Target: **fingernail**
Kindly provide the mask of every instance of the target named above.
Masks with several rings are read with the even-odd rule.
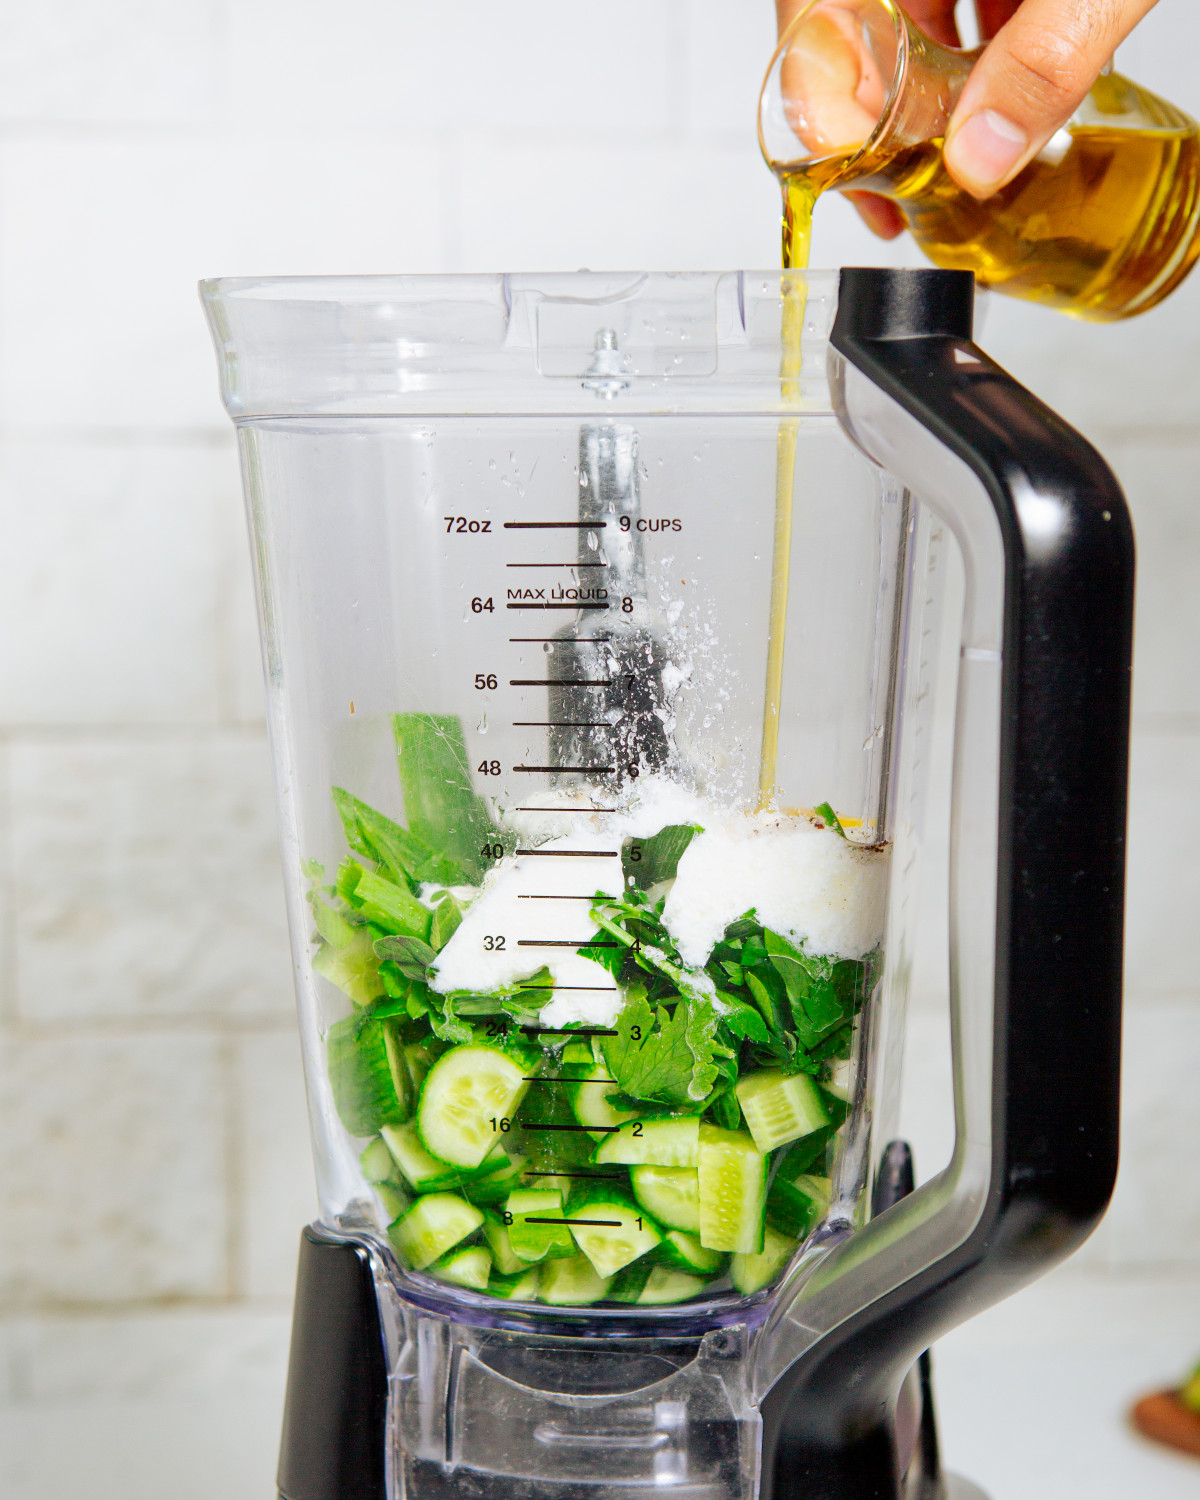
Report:
[[[1028,149],[1029,138],[1020,127],[996,111],[987,108],[970,117],[954,131],[945,148],[946,161],[956,178],[971,191],[983,196],[993,191],[1005,181]]]

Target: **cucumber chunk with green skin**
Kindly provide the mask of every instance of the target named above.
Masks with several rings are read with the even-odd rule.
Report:
[[[775,1178],[768,1193],[767,1208],[767,1221],[783,1233],[799,1239],[806,1235],[823,1216],[829,1205],[831,1193],[830,1178],[800,1174],[789,1180],[780,1172]]]
[[[363,1007],[385,993],[380,973],[379,961],[374,952],[371,935],[366,929],[356,928],[349,943],[338,948],[326,942],[313,955],[311,963],[314,972],[334,985],[356,1005]]]
[[[595,1153],[595,1162],[682,1168],[693,1168],[697,1166],[700,1125],[699,1116],[630,1122],[605,1139]]]
[[[482,1226],[483,1213],[458,1196],[446,1193],[436,1193],[419,1198],[403,1219],[389,1226],[389,1236],[401,1257],[415,1270],[422,1270],[446,1254],[457,1244]]]
[[[469,1200],[479,1206],[501,1205],[525,1171],[525,1158],[521,1156],[510,1156],[499,1147],[484,1160],[477,1177],[465,1172],[461,1191]],[[501,1163],[495,1170],[488,1170],[494,1158],[498,1158]]]
[[[412,1121],[399,1126],[384,1126],[381,1131],[381,1136],[404,1180],[417,1192],[435,1192],[459,1185],[462,1175],[461,1171],[434,1157],[425,1148]]]
[[[489,1295],[514,1302],[532,1302],[538,1297],[540,1281],[540,1269],[537,1265],[526,1268],[521,1272],[511,1276],[493,1275],[488,1287]]]
[[[377,1136],[363,1151],[360,1156],[360,1164],[367,1182],[374,1184],[398,1181],[398,1168],[386,1143],[381,1136]]]
[[[483,1234],[491,1251],[496,1270],[503,1275],[509,1276],[518,1275],[528,1269],[526,1261],[516,1255],[512,1248],[508,1229],[499,1216],[491,1213],[484,1213]]]
[[[663,1237],[650,1217],[639,1206],[607,1196],[598,1196],[570,1211],[571,1232],[580,1250],[592,1264],[600,1277],[610,1278],[624,1267],[656,1247]]]
[[[623,1268],[613,1279],[607,1295],[607,1300],[629,1304],[635,1304],[643,1291],[654,1267],[649,1257],[643,1257]]]
[[[740,1079],[735,1088],[735,1094],[756,1146],[764,1155],[780,1146],[816,1131],[828,1123],[828,1115],[822,1101],[821,1092],[813,1079],[805,1073],[787,1077],[781,1071],[772,1069],[754,1073]]]
[[[483,1045],[468,1044],[452,1048],[434,1063],[423,1083],[418,1110],[418,1126],[425,1148],[442,1160],[464,1167],[477,1167],[498,1142],[528,1087],[521,1064],[505,1053]]]
[[[598,1131],[607,1131],[635,1118],[636,1111],[615,1109],[608,1101],[608,1096],[618,1089],[607,1068],[595,1064],[578,1084],[569,1089],[574,1114],[579,1123]]]
[[[482,1292],[487,1290],[492,1268],[492,1257],[488,1250],[481,1246],[473,1246],[454,1252],[430,1267],[430,1273],[443,1281]]]
[[[524,1262],[538,1262],[550,1255],[573,1255],[574,1247],[570,1230],[565,1223],[562,1199],[559,1192],[545,1189],[517,1189],[506,1199],[504,1216],[512,1250]],[[537,1220],[560,1221],[545,1223]]]
[[[404,1105],[397,1097],[389,1066],[383,1024],[354,1014],[336,1023],[328,1031],[326,1046],[329,1081],[336,1109],[348,1133],[359,1137],[375,1135],[384,1124],[400,1123],[405,1117]]]
[[[390,1222],[403,1216],[411,1206],[411,1199],[397,1183],[391,1182],[374,1184],[374,1191],[379,1200],[384,1212],[386,1222]]]
[[[638,1305],[660,1305],[676,1303],[694,1296],[704,1289],[706,1281],[703,1277],[662,1266],[655,1266],[651,1270],[645,1286],[636,1300]]]
[[[649,1214],[663,1225],[675,1229],[698,1233],[700,1226],[700,1208],[698,1174],[695,1169],[648,1166],[634,1166],[631,1171],[631,1182],[636,1199]]]
[[[735,1288],[744,1295],[749,1295],[769,1285],[782,1271],[797,1248],[797,1241],[782,1234],[768,1225],[765,1230],[762,1250],[757,1253],[734,1254],[730,1263],[730,1277]]]
[[[610,1287],[610,1278],[600,1276],[587,1258],[583,1254],[570,1257],[547,1261],[541,1269],[539,1283],[539,1296],[544,1302],[556,1305],[590,1305],[605,1298]]]
[[[702,1246],[698,1236],[679,1230],[669,1230],[664,1235],[663,1240],[655,1255],[660,1264],[705,1277],[711,1277],[722,1268],[726,1256],[721,1252],[707,1249]]]
[[[767,1161],[748,1133],[724,1131],[710,1126],[702,1126],[700,1136],[698,1176],[700,1208],[700,1239],[704,1248],[743,1254],[757,1254],[762,1250],[763,1240]]]
[[[413,1086],[404,1056],[404,1047],[400,1034],[394,1024],[386,1020],[382,1023],[384,1030],[385,1048],[397,1098],[407,1117],[411,1116],[417,1096],[417,1091]]]

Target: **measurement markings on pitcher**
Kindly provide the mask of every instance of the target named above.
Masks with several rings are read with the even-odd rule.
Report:
[[[590,522],[572,521],[510,521],[503,523],[503,529],[555,529],[594,530],[605,529],[608,523],[604,521]]]

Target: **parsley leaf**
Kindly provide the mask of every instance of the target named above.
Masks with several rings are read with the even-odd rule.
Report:
[[[695,1064],[694,1056],[688,1041],[689,1018],[687,1005],[678,1004],[672,1016],[664,1009],[654,1011],[642,995],[625,1007],[617,1021],[617,1036],[605,1039],[603,1046],[605,1060],[619,1090],[634,1099],[681,1105],[694,1102],[690,1091]]]

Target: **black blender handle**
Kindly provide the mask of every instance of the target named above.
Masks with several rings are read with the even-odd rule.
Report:
[[[1033,1279],[1082,1244],[1107,1206],[1117,1167],[1125,849],[1134,567],[1133,527],[1113,473],[1086,441],[972,344],[973,278],[966,272],[843,270],[831,355],[843,426],[921,498],[921,471],[906,474],[886,456],[904,449],[904,438],[987,495],[1003,543],[1003,622],[999,637],[999,773],[990,1164],[977,1218],[965,1237],[905,1261],[904,1216],[936,1201],[927,1184],[888,1212],[897,1228],[850,1238],[847,1282],[855,1279],[854,1241],[873,1242],[888,1273],[878,1297],[841,1315],[778,1379],[761,1402],[764,1430],[762,1500],[899,1500],[893,1422],[896,1394],[913,1361],[935,1338]],[[877,419],[878,441],[865,443],[844,395],[851,386]],[[926,1252],[938,1219],[935,1207],[927,1220]]]

